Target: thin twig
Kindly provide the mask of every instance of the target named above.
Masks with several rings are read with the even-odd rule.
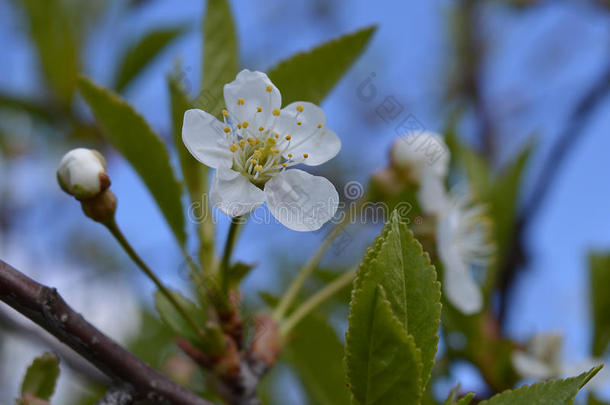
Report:
[[[295,310],[280,326],[280,335],[284,337],[302,320],[309,314],[327,300],[343,289],[352,282],[356,274],[356,270],[350,270],[337,278],[327,285],[320,291],[313,295]]]
[[[77,352],[113,380],[124,383],[133,388],[134,399],[144,399],[176,405],[211,405],[211,403],[173,382],[103,334],[72,309],[63,299],[56,290],[40,284],[26,276],[0,259],[0,299],[31,320]]]
[[[279,322],[283,319],[293,303],[305,282],[318,265],[326,252],[332,245],[333,241],[339,236],[344,229],[354,217],[354,215],[358,214],[367,200],[366,195],[358,203],[355,208],[349,210],[349,215],[345,215],[341,222],[335,226],[324,240],[315,253],[301,269],[280,300],[273,314],[273,318]]]
[[[159,290],[175,308],[197,334],[201,334],[203,333],[197,322],[176,299],[175,297],[148,266],[139,256],[125,237],[118,226],[116,222],[113,220],[108,223],[103,223],[106,227],[115,238],[135,264],[152,280]]]
[[[506,262],[500,270],[500,297],[499,316],[501,323],[505,318],[511,286],[526,259],[524,249],[524,243],[523,239],[528,227],[544,204],[561,171],[562,166],[571,151],[575,148],[576,142],[582,139],[582,133],[587,121],[601,101],[610,93],[610,63],[603,74],[594,83],[577,104],[567,121],[567,125],[559,135],[557,140],[552,147],[541,171],[537,178],[531,195],[524,205],[517,220],[514,232],[512,236]]]

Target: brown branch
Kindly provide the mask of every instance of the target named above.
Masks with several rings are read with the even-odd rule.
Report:
[[[177,405],[211,405],[211,403],[182,387],[176,384],[106,336],[89,323],[66,303],[56,290],[37,283],[0,259],[0,299],[56,337],[65,344],[73,349],[112,379],[120,383],[127,384],[133,389],[135,399],[144,399]]]
[[[605,71],[580,100],[571,114],[563,131],[559,134],[558,139],[554,144],[534,185],[532,194],[525,204],[516,222],[515,229],[510,242],[510,246],[506,261],[500,271],[500,297],[499,316],[501,323],[505,318],[512,284],[519,272],[527,262],[527,253],[524,248],[524,238],[527,228],[544,204],[552,187],[556,182],[562,166],[570,152],[574,149],[576,142],[582,138],[581,134],[588,120],[598,105],[610,92],[610,63]]]

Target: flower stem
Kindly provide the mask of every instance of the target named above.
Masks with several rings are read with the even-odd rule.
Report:
[[[325,301],[334,295],[349,284],[355,278],[356,270],[350,270],[337,278],[307,300],[292,313],[280,326],[280,335],[284,337],[302,320]]]
[[[322,243],[314,254],[300,270],[298,274],[289,287],[281,299],[273,313],[273,317],[276,321],[280,322],[285,316],[290,307],[296,298],[305,281],[315,269],[321,260],[323,256],[330,247],[337,236],[339,236],[347,224],[353,219],[355,214],[359,212],[367,199],[363,198],[354,208],[349,210],[349,214],[344,217],[340,223],[336,225]]]
[[[223,291],[227,292],[228,284],[228,280],[227,273],[229,269],[230,261],[235,245],[239,228],[242,223],[241,217],[237,217],[232,219],[230,227],[228,232],[223,254],[220,268]]]
[[[160,280],[155,274],[138,255],[124,236],[114,219],[110,221],[103,223],[119,243],[128,255],[139,268],[152,280],[159,290],[175,308],[193,329],[196,333],[200,334],[201,330],[197,323],[180,304],[169,290]]]

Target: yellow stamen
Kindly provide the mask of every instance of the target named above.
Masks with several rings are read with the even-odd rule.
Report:
[[[241,126],[243,125],[239,124],[236,126],[240,129],[243,127]]]
[[[227,110],[225,108],[224,110],[223,108],[222,113],[224,117],[228,117],[229,114]]]
[[[254,170],[258,172],[262,171],[263,167],[262,165],[258,164],[257,164],[254,169],[256,169]]]
[[[271,85],[267,85],[266,87],[266,91],[269,92],[271,92],[273,88]]]
[[[282,163],[282,165],[284,168],[288,166],[287,165],[286,163]]]
[[[302,125],[302,122],[301,121],[297,121],[297,125],[300,125],[298,126]]]
[[[243,128],[248,128],[249,124],[249,123],[248,121],[244,121],[242,124]]]
[[[317,128],[322,128],[322,124],[318,124]]]
[[[279,139],[279,134],[275,133],[277,134],[274,135],[276,139]]]
[[[292,158],[293,156],[293,154],[288,154],[288,158]]]
[[[236,144],[231,144],[229,148],[231,152],[233,152],[237,151],[238,147]]]
[[[296,106],[296,110],[299,112],[303,112],[304,111],[304,107],[303,106],[299,104],[299,105]]]
[[[306,153],[302,156],[306,159],[306,157],[307,159],[309,155]]]
[[[239,141],[239,146],[243,148],[244,146],[245,148],[246,141],[242,139],[242,140]]]
[[[290,140],[291,138],[290,134],[289,136],[288,134],[285,138],[286,140]]]
[[[262,108],[261,107],[257,107],[257,112],[260,112],[258,113],[262,112]]]
[[[280,110],[277,108],[275,108],[272,112],[273,115],[275,116],[279,116],[280,114]]]
[[[238,98],[237,103],[237,105],[244,105],[245,103],[245,99],[243,98]]]
[[[262,131],[260,132],[264,131],[264,127],[262,126],[261,125],[258,129],[260,130],[258,131]]]
[[[225,127],[224,130],[225,133],[229,133],[231,131],[230,127]]]

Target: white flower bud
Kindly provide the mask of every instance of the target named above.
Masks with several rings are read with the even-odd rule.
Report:
[[[72,195],[79,200],[86,200],[95,197],[110,186],[110,180],[106,172],[106,165],[104,157],[98,152],[94,150],[82,148],[78,148],[70,151],[61,160],[57,173],[58,182],[64,191]]]
[[[390,154],[392,166],[400,170],[408,170],[413,181],[421,183],[425,171],[429,171],[439,178],[444,179],[448,173],[449,159],[449,152],[447,147],[441,136],[435,133],[426,131],[420,134],[403,134],[393,145]]]

